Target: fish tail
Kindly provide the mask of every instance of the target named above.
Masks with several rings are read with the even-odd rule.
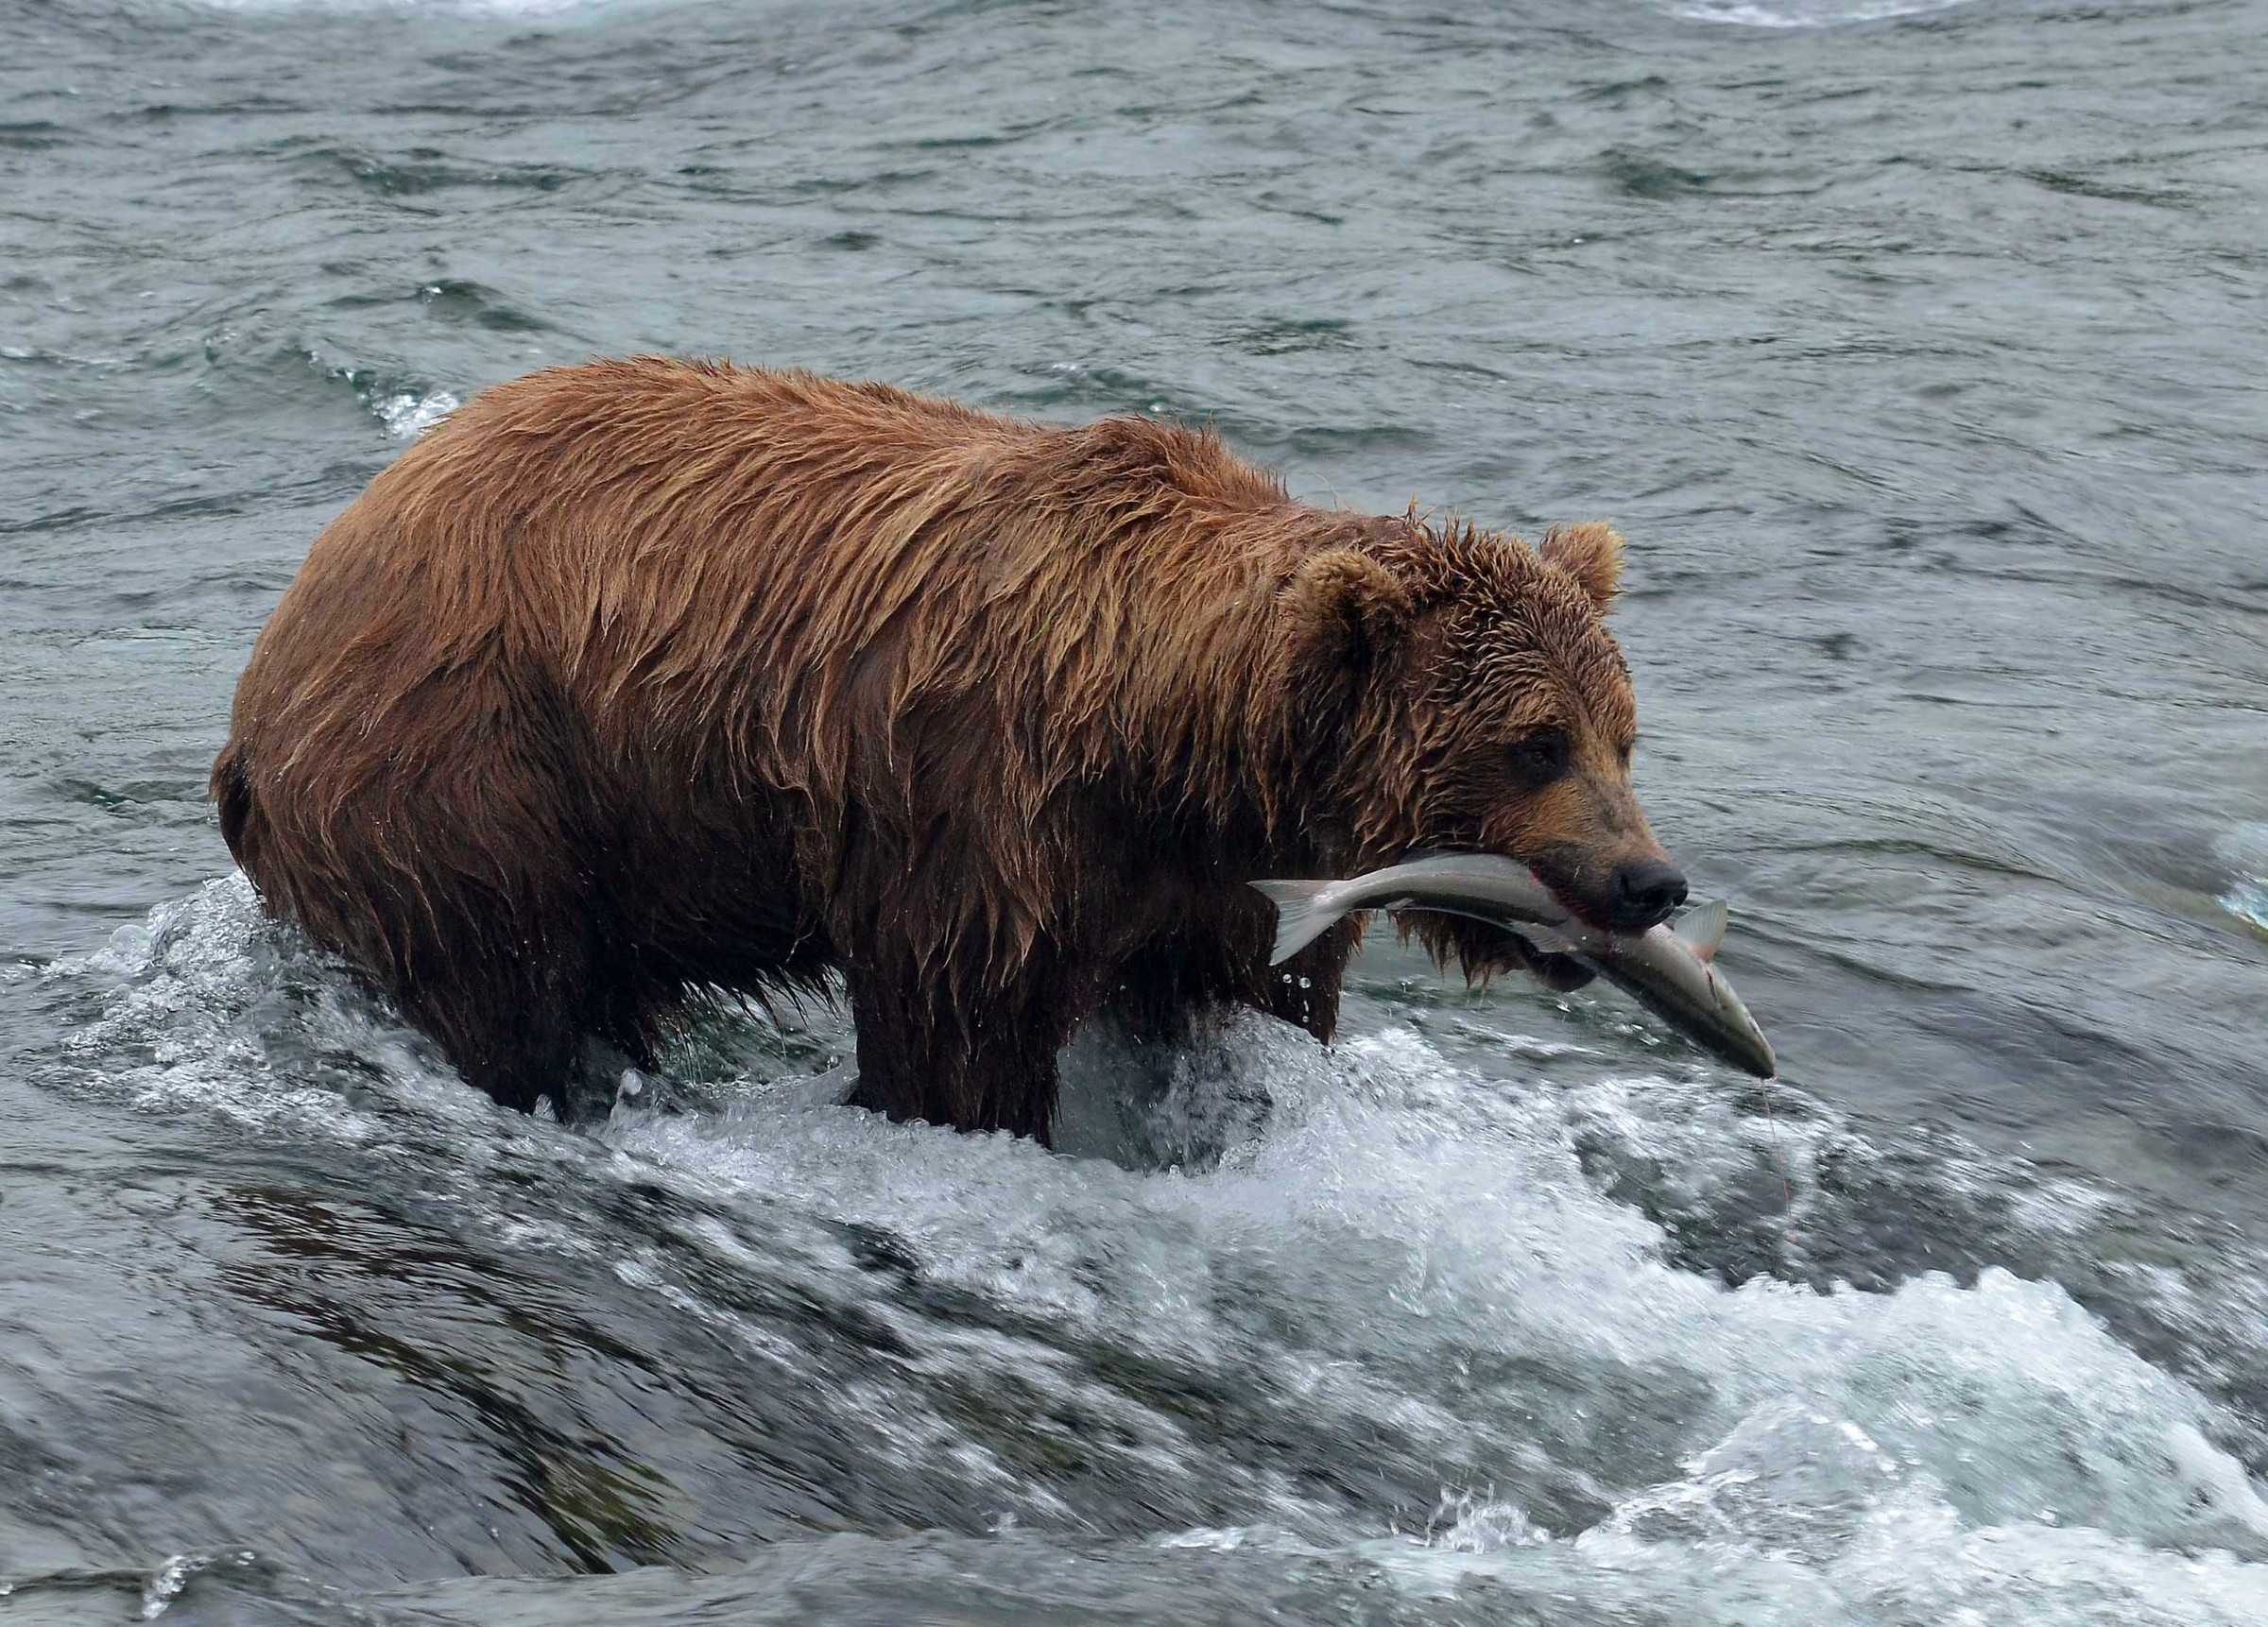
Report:
[[[1276,903],[1279,913],[1278,931],[1270,956],[1270,965],[1280,964],[1303,949],[1345,916],[1345,910],[1323,907],[1318,899],[1331,882],[1311,881],[1254,881],[1250,884]]]

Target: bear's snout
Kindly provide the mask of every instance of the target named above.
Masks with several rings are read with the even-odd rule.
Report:
[[[1672,865],[1654,858],[1621,864],[1614,871],[1609,892],[1607,927],[1625,933],[1642,932],[1664,920],[1686,900],[1689,891],[1685,876]]]

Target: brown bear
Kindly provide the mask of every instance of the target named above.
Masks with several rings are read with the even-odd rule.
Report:
[[[1162,1037],[1203,1009],[1239,1002],[1330,1036],[1361,921],[1349,919],[1281,968],[1267,966],[1273,911],[1251,879],[1352,874],[1428,847],[1516,854],[1593,923],[1634,931],[1667,916],[1684,897],[1628,786],[1635,712],[1624,661],[1600,617],[1618,588],[1622,539],[1601,523],[1553,531],[1538,548],[1470,527],[1310,506],[1205,432],[1137,418],[1043,427],[878,385],[648,357],[551,369],[488,390],[418,441],[322,533],[255,644],[212,780],[223,833],[267,905],[387,991],[473,1084],[524,1109],[562,1090],[586,1036],[647,1058],[689,999],[847,994],[856,1031],[859,1104],[905,1119],[1047,1137],[1061,1044],[1098,1009]],[[1519,965],[1564,987],[1581,974],[1503,933],[1435,916],[1410,921],[1431,951],[1476,977]]]

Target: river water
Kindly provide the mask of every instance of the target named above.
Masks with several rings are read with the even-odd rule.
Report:
[[[0,5],[0,1620],[410,1624],[724,1621],[2259,1623],[2268,1606],[2268,10],[2250,4],[1677,0],[649,5]],[[1161,1058],[1083,1035],[1070,1053],[1061,1155],[834,1108],[852,1039],[836,1015],[715,1024],[582,1126],[496,1112],[334,968],[261,920],[202,800],[237,670],[313,534],[419,431],[480,386],[553,361],[649,350],[815,366],[1066,420],[1129,409],[1211,421],[1308,494],[1389,510],[1416,497],[1511,527],[1606,515],[1633,539],[1623,633],[1641,702],[1641,796],[1700,888],[1733,902],[1728,965],[1788,1069],[1768,1097],[1606,994],[1453,988],[1382,937],[1358,964],[1345,1036],[1330,1050],[1254,1017]]]

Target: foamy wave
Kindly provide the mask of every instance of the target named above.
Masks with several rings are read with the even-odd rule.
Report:
[[[422,1041],[259,915],[248,885],[232,876],[44,975],[113,985],[68,1048],[82,1071],[153,1110],[215,1113],[267,1132],[344,1139],[372,1164],[458,1202],[496,1247],[589,1258],[668,1315],[717,1330],[915,1471],[1008,1518],[1076,1523],[1069,1487],[1032,1464],[1070,1449],[1138,1498],[1228,1502],[1255,1523],[1187,1533],[1182,1545],[1242,1553],[1287,1544],[1375,1567],[1421,1593],[1476,1573],[1610,1600],[1726,1601],[1726,1573],[1772,1608],[1749,1619],[1950,1618],[2047,1600],[2080,1621],[2153,1598],[2194,1622],[2268,1619],[2268,1506],[2229,1447],[2242,1422],[2116,1339],[2060,1286],[1987,1266],[1968,1285],[1931,1273],[1880,1293],[1813,1290],[1762,1275],[1735,1289],[1680,1263],[1675,1226],[1706,1225],[1770,1169],[1757,1124],[1710,1078],[1609,1080],[1572,1093],[1454,1067],[1417,1033],[1394,1028],[1328,1048],[1256,1015],[1228,1022],[1173,1061],[1116,1150],[1204,1147],[1171,1166],[1055,1155],[1028,1141],[897,1123],[836,1105],[810,1073],[849,1039],[832,1016],[747,1077],[706,1087],[713,1111],[657,1105],[640,1088],[588,1135],[499,1112],[453,1079]],[[1293,1443],[1359,1444],[1397,1474],[1436,1476],[1442,1503],[1422,1532],[1376,1539],[1377,1516],[1305,1476]],[[888,1332],[888,1361],[816,1373],[791,1325],[720,1286],[739,1279]],[[1786,1142],[1807,1227],[1828,1151],[1851,1181],[1856,1133],[1804,1102]],[[1066,1094],[1090,1125],[1112,1121],[1080,1097],[1124,1093],[1130,1062],[1092,1040],[1071,1054]],[[583,1194],[614,1183],[676,1196],[654,1233],[582,1215]],[[1242,1447],[1230,1453],[1174,1396],[1234,1392]],[[2089,1196],[2034,1184],[2041,1225],[2086,1225]],[[1643,1166],[1655,1175],[1657,1221],[1622,1196]]]
[[[1976,1528],[1950,1502],[1924,1490],[1903,1489],[1875,1502],[1847,1550],[1825,1566],[1810,1563],[1798,1551],[1750,1548],[1719,1525],[1698,1543],[1650,1541],[1606,1528],[1564,1540],[1542,1540],[1517,1507],[1477,1502],[1450,1530],[1424,1539],[1373,1541],[1364,1553],[1398,1588],[1422,1597],[1448,1598],[1475,1578],[1527,1597],[1584,1600],[1583,1619],[1675,1619],[1695,1623],[1789,1624],[1827,1621],[2053,1622],[2115,1627],[2145,1622],[2190,1627],[2238,1627],[2268,1618],[2268,1567],[2236,1561],[2225,1551],[2174,1552],[2045,1518]],[[1697,1514],[1710,1505],[1705,1493],[1690,1503]]]
[[[350,1057],[354,1070],[383,1080],[396,1098],[460,1113],[478,1105],[439,1062],[429,1043],[358,992],[346,976],[264,916],[248,878],[234,872],[152,912],[144,923],[119,928],[101,951],[54,963],[44,977],[115,984],[99,1016],[66,1032],[63,1053],[111,1088],[123,1088],[143,1108],[208,1112],[255,1130],[295,1129],[361,1144],[380,1138],[379,1120],[347,1104],[335,1078],[307,1066],[312,1055]]]
[[[546,17],[598,10],[658,8],[675,0],[186,0],[199,9],[256,15],[316,10],[339,11],[422,11],[510,17]]]
[[[411,440],[437,425],[462,405],[462,399],[453,391],[427,384],[414,376],[404,377],[401,370],[340,359],[319,348],[301,348],[296,351],[304,364],[328,379],[345,383],[362,407],[396,437]],[[238,337],[232,331],[226,331],[219,336],[232,341]]]
[[[2216,853],[2238,873],[2230,887],[2217,900],[2222,907],[2261,932],[2268,932],[2268,824],[2247,824],[2226,832],[2216,844]]]
[[[1968,4],[1971,0],[1778,0],[1773,4],[1761,4],[1751,0],[1677,0],[1664,7],[1672,15],[1696,22],[1769,28],[1822,27],[1878,21],[1943,10]]]
[[[2034,1521],[2091,1525],[2129,1542],[2268,1551],[2268,1531],[2241,1464],[2206,1440],[2227,1424],[2203,1397],[2123,1347],[2060,1288],[1988,1269],[1971,1288],[1933,1274],[1886,1293],[1817,1293],[1765,1277],[1734,1292],[1664,1262],[1659,1230],[1589,1181],[1557,1101],[1458,1073],[1413,1035],[1386,1033],[1325,1052],[1256,1019],[1226,1038],[1276,1103],[1271,1123],[1206,1175],[1142,1174],[1055,1156],[1007,1138],[959,1138],[754,1094],[724,1117],[617,1114],[609,1141],[709,1196],[780,1203],[915,1241],[924,1280],[1005,1305],[1077,1339],[1182,1359],[1236,1360],[1249,1335],[1219,1310],[1224,1273],[1297,1331],[1288,1343],[1247,1353],[1297,1391],[1303,1414],[1330,1430],[1377,1419],[1444,1452],[1517,1460],[1581,1422],[1506,1419],[1451,1406],[1432,1382],[1390,1378],[1475,1360],[1561,1375],[1572,1397],[1617,1372],[1642,1389],[1664,1379],[1708,1441],[1678,1476],[1622,1496],[1580,1541],[1695,1550],[1718,1544],[1866,1568],[1883,1520],[1921,1520],[1948,1538]],[[1533,1519],[1502,1513],[1452,1519],[1468,1550],[1543,1541]]]
[[[2238,883],[2218,900],[2224,907],[2260,931],[2268,932],[2268,880],[2249,879]]]
[[[462,404],[460,398],[444,389],[422,394],[405,391],[371,401],[371,409],[393,434],[404,439],[413,439],[441,421]]]

